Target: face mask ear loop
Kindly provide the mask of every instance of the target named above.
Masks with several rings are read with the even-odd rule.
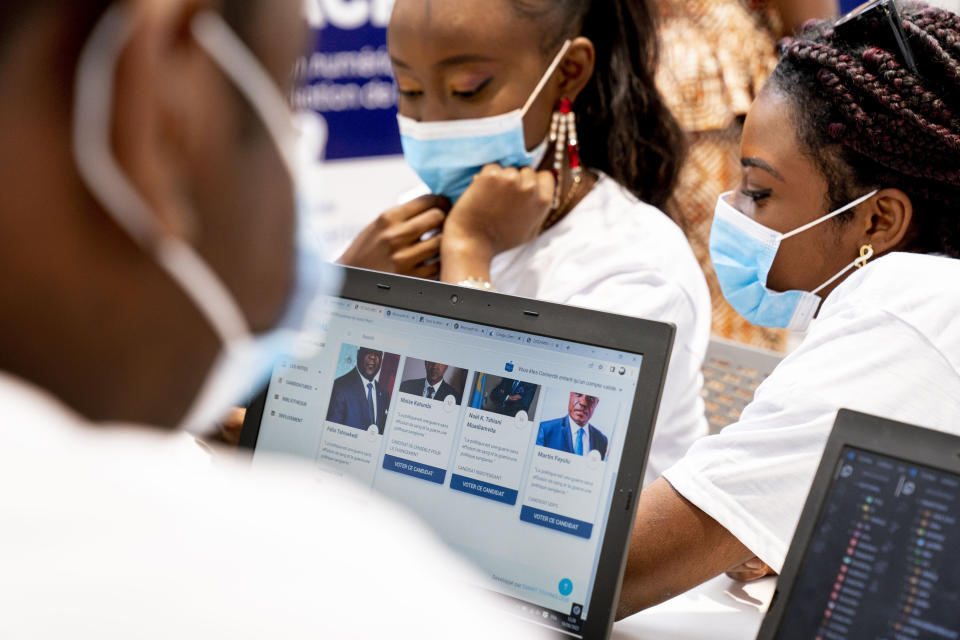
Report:
[[[524,117],[551,78],[563,59],[572,44],[572,40],[567,39],[564,43],[562,47],[551,63],[547,70],[541,78],[538,84],[528,99],[521,111],[521,116]]]
[[[134,26],[131,10],[121,5],[113,5],[105,14],[93,31],[79,58],[75,94],[73,134],[73,152],[78,171],[92,195],[117,224],[180,286],[216,333],[223,344],[249,334],[248,325],[236,302],[220,279],[186,242],[166,234],[157,221],[149,205],[131,183],[113,155],[111,145],[111,127],[115,92],[114,79],[120,54],[134,32]]]
[[[812,228],[840,214],[853,208],[866,201],[878,193],[878,189],[871,192],[844,206],[794,230],[788,233],[782,234],[782,240],[785,240]]]
[[[134,26],[130,10],[125,6],[114,6],[108,10],[93,31],[79,59],[75,92],[73,136],[73,151],[78,171],[93,195],[128,235],[148,252],[162,232],[147,204],[129,182],[113,156],[110,145],[113,102],[115,90],[114,76],[121,51],[132,36]]]
[[[874,254],[872,246],[868,248],[861,257],[859,257],[838,273],[810,293],[817,294],[824,289],[840,278],[849,271],[859,266],[872,258]]]
[[[191,24],[191,32],[198,43],[217,64],[225,75],[238,87],[267,127],[292,180],[297,176],[297,162],[292,152],[295,147],[295,127],[291,109],[273,80],[260,62],[243,42],[225,22],[221,16],[210,10],[196,15]]]

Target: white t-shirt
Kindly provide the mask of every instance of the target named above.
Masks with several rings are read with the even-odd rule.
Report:
[[[709,431],[700,394],[703,382],[701,368],[710,336],[711,306],[705,278],[682,230],[659,209],[640,201],[607,176],[602,175],[594,188],[565,218],[530,243],[496,256],[491,266],[492,283],[499,292],[675,324],[677,333],[665,384],[644,483],[652,482],[687,451],[691,444]]]
[[[757,391],[753,402],[744,410],[741,420],[718,434],[701,440],[664,476],[680,494],[715,519],[771,567],[780,571],[838,409],[846,408],[943,431],[960,433],[960,261],[938,256],[897,253],[880,258],[847,278],[825,301],[819,315],[801,346],[781,363]]]
[[[490,596],[466,583],[482,584],[435,536],[405,513],[370,493],[333,478],[308,474],[288,461],[262,472],[231,462],[213,463],[193,442],[185,449],[183,435],[88,425],[44,394],[0,373],[0,474],[2,522],[0,529],[0,638],[311,638],[543,638],[535,627],[489,612]]]

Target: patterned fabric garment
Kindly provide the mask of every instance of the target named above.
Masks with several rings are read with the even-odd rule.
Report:
[[[706,275],[712,300],[712,333],[717,336],[780,351],[786,348],[786,332],[751,325],[731,308],[724,299],[710,259],[708,243],[714,208],[720,194],[735,187],[740,178],[739,147],[743,118],[776,64],[774,33],[778,30],[776,15],[757,4],[747,4],[738,0],[659,0],[661,49],[661,65],[657,75],[657,84],[668,105],[688,136],[688,156],[681,170],[677,188],[666,208],[668,214],[683,228]]]

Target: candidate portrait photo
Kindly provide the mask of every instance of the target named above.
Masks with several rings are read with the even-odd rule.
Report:
[[[441,363],[408,357],[405,362],[399,392],[444,402],[451,396],[455,404],[461,404],[467,377],[467,370]]]
[[[471,388],[470,407],[487,411],[510,417],[516,417],[521,412],[531,419],[535,414],[541,391],[540,385],[514,378],[478,372],[475,376]]]
[[[336,377],[332,387],[326,421],[336,424],[366,430],[374,425],[382,436],[385,429],[392,391],[396,379],[400,357],[374,348],[343,344],[338,362]]]
[[[564,410],[559,405],[566,399],[565,415],[541,422],[539,427],[536,444],[540,446],[581,456],[586,456],[593,451],[598,452],[602,461],[606,459],[608,444],[609,428],[602,429],[594,425],[594,417],[601,402],[597,396],[574,391],[565,396],[555,393],[545,409],[545,415],[555,415]]]

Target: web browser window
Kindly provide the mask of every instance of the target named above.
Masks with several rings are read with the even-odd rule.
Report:
[[[577,636],[590,612],[590,598],[643,355],[339,298],[327,298],[317,354],[307,359],[288,359],[275,369],[269,384],[253,464],[268,454],[286,454],[310,459],[320,470],[353,478],[417,511],[450,544],[482,569],[513,612]]]

